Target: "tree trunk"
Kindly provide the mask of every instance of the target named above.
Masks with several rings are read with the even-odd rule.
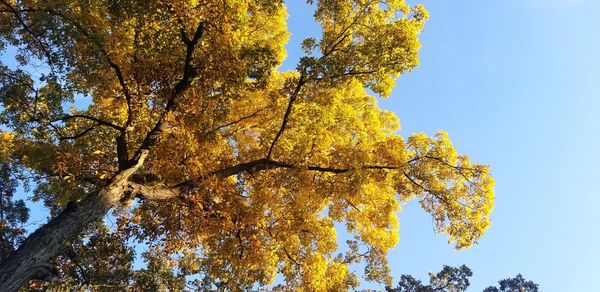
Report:
[[[55,275],[55,268],[47,262],[53,257],[62,253],[65,242],[74,239],[90,224],[103,218],[108,211],[118,203],[127,187],[127,181],[122,179],[112,183],[96,194],[91,195],[79,203],[69,205],[56,217],[30,235],[18,249],[8,258],[2,264],[0,268],[0,291],[16,291],[33,279],[48,279]]]
[[[92,194],[80,202],[69,205],[56,217],[30,235],[16,251],[1,264],[0,271],[0,291],[5,292],[16,291],[33,279],[47,279],[54,275],[55,268],[48,261],[53,257],[61,254],[66,241],[74,239],[88,226],[92,223],[102,219],[111,208],[117,205],[126,193],[131,192],[131,184],[128,179],[143,165],[148,153],[148,149],[142,149],[132,161],[136,161],[128,168],[122,170],[113,177],[110,184],[103,188],[96,194]]]

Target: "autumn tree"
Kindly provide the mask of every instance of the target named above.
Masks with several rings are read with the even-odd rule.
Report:
[[[117,252],[126,260],[128,253],[119,245],[137,241],[151,245],[152,257],[170,262],[175,269],[196,272],[232,289],[272,283],[276,274],[283,274],[286,285],[311,290],[347,288],[355,277],[347,268],[351,263],[364,262],[366,279],[390,284],[386,253],[398,243],[398,212],[402,203],[416,199],[433,218],[437,231],[448,233],[448,241],[463,249],[476,242],[487,228],[493,203],[493,182],[487,166],[472,163],[467,156],[459,155],[443,131],[432,137],[417,133],[405,140],[398,134],[399,124],[393,113],[378,108],[376,96],[389,96],[399,75],[418,66],[419,34],[428,16],[422,5],[410,7],[402,0],[334,0],[310,1],[322,33],[303,41],[304,54],[294,71],[280,71],[288,34],[285,21],[288,11],[281,1],[215,0],[159,1],[125,0],[0,0],[0,48],[17,48],[17,66],[0,65],[1,159],[23,182],[34,186],[33,199],[40,200],[52,210],[52,218],[24,241],[0,266],[0,291],[15,291],[33,279],[56,279],[61,261],[77,270],[77,261],[69,261],[69,246],[82,253]],[[356,236],[346,255],[337,255],[335,222],[344,222],[348,231]],[[103,217],[111,211],[117,219],[114,230],[100,230]],[[114,242],[113,246],[87,246],[92,229],[102,242]],[[70,275],[85,281],[83,273]]]

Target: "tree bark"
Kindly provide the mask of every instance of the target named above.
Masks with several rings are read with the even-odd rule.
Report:
[[[56,269],[48,262],[51,258],[60,255],[63,251],[64,244],[68,241],[74,239],[88,226],[92,223],[102,219],[112,207],[116,206],[119,202],[131,189],[129,178],[144,162],[148,151],[143,151],[136,163],[129,168],[118,173],[112,180],[110,184],[103,188],[97,193],[88,196],[80,202],[70,204],[56,217],[30,235],[16,251],[0,265],[0,291],[7,292],[17,291],[31,280],[36,279],[50,280],[54,277]]]
[[[87,226],[94,222],[102,219],[109,209],[116,205],[123,192],[118,184],[109,187],[98,194],[90,196],[79,203],[69,205],[56,217],[30,235],[27,239],[2,265],[0,269],[0,291],[16,291],[33,279],[39,279],[50,280],[55,273],[55,268],[50,265],[48,261],[53,257],[61,254],[66,241],[76,238]]]

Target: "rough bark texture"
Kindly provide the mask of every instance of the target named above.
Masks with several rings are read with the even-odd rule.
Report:
[[[55,268],[49,263],[50,259],[62,253],[65,242],[75,238],[88,226],[92,223],[103,218],[110,209],[118,204],[125,194],[132,190],[128,179],[143,163],[148,151],[143,151],[136,164],[116,175],[110,184],[102,189],[97,194],[92,194],[80,202],[70,204],[56,217],[30,235],[24,243],[8,258],[2,264],[0,268],[0,292],[16,291],[27,284],[31,279],[39,279],[50,280],[55,273]]]
[[[76,237],[90,224],[100,219],[117,203],[122,192],[119,185],[112,185],[99,194],[90,196],[78,204],[71,204],[55,218],[31,234],[18,250],[5,261],[0,269],[0,291],[16,291],[28,283],[32,279],[50,279],[54,273],[54,268],[48,263],[49,259],[61,253],[65,242]]]

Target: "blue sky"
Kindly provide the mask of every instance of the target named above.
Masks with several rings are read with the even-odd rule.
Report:
[[[432,134],[439,130],[447,130],[460,152],[469,154],[473,160],[490,165],[496,181],[496,206],[492,215],[492,226],[478,244],[468,250],[456,251],[447,243],[445,235],[434,233],[431,219],[414,203],[406,204],[400,214],[400,245],[388,254],[395,280],[402,274],[408,273],[426,280],[428,272],[438,272],[443,265],[468,264],[474,272],[470,291],[479,291],[501,279],[521,273],[527,278],[540,284],[542,291],[597,291],[600,286],[600,233],[599,223],[600,198],[597,186],[600,179],[600,78],[600,2],[588,0],[534,0],[476,1],[422,0],[411,4],[423,3],[429,11],[431,18],[422,34],[421,66],[401,76],[391,97],[380,101],[382,107],[395,112],[400,118],[404,137],[418,131]],[[282,68],[294,68],[299,55],[299,44],[304,37],[318,35],[318,28],[312,21],[312,11],[302,0],[289,1],[289,24],[292,34],[288,48],[288,58]],[[47,215],[34,207],[33,219],[41,220]],[[380,286],[363,285],[372,288],[384,288]]]
[[[477,245],[467,250],[456,251],[447,243],[445,235],[434,233],[430,217],[415,203],[406,204],[400,214],[400,245],[388,254],[395,281],[406,272],[426,280],[428,272],[438,272],[443,265],[469,265],[474,272],[470,291],[480,291],[502,279],[521,273],[527,278],[539,283],[542,291],[598,291],[600,284],[600,233],[599,223],[600,197],[597,185],[600,180],[600,19],[600,2],[581,0],[549,0],[472,1],[425,0],[411,3],[423,3],[431,15],[422,34],[421,66],[401,76],[391,97],[380,101],[381,107],[395,112],[400,118],[404,137],[418,131],[433,134],[438,130],[447,130],[459,151],[470,155],[473,160],[490,165],[496,181],[496,200],[491,227]],[[284,68],[293,67],[299,55],[299,44],[303,38],[318,33],[318,26],[310,24],[312,13],[304,1],[288,1],[290,15],[288,21],[292,34]],[[379,286],[364,285],[373,288],[384,288]]]

